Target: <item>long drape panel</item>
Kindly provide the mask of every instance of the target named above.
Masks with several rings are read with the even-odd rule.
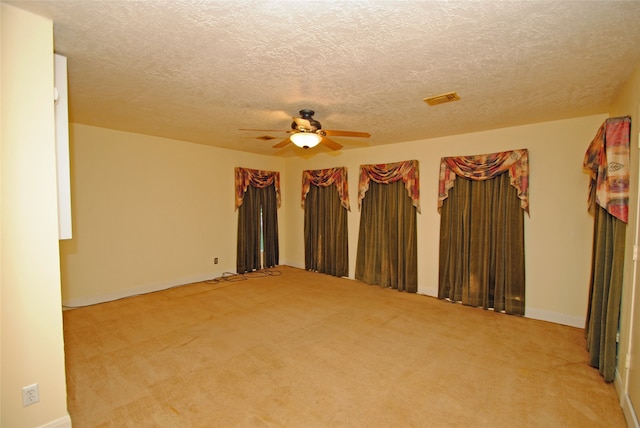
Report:
[[[260,269],[261,265],[260,254],[261,227],[260,202],[261,189],[249,186],[244,194],[242,205],[238,209],[237,252],[237,272],[242,273]]]
[[[615,373],[617,352],[616,346],[622,289],[626,224],[612,215],[604,208],[598,205],[595,216],[592,263],[587,321],[585,331],[590,365],[597,368],[606,381],[613,381]]]
[[[457,177],[457,184],[449,192],[449,197],[443,202],[441,210],[439,276],[439,298],[478,307],[489,308],[515,315],[524,315],[525,305],[524,211],[518,198],[518,190],[511,185],[509,173],[503,173],[492,179],[479,181]]]
[[[416,208],[413,204],[413,199],[409,196],[404,184],[402,180],[386,184],[382,184],[371,180],[366,196],[361,203],[361,214],[357,253],[355,278],[369,284],[373,284],[409,292],[417,292],[417,219]]]
[[[630,139],[631,117],[608,118],[599,129],[586,151],[583,166],[590,175],[590,184],[588,200],[589,211],[594,214],[594,228],[589,299],[585,329],[590,365],[597,368],[606,381],[613,381],[617,364],[617,346],[616,337],[618,333],[624,264],[626,226],[628,218],[630,163]]]
[[[244,194],[243,203],[238,208],[238,232],[237,255],[237,273],[243,273],[267,267],[276,266],[279,262],[279,248],[277,214],[277,197],[275,186],[271,185],[263,188],[248,186]],[[263,242],[264,258],[264,267],[261,260],[261,237]]]
[[[347,210],[341,203],[341,199],[337,187],[332,185],[324,187],[310,185],[304,206],[305,269],[340,277],[348,275],[348,244],[347,221]]]
[[[279,246],[277,213],[278,199],[274,184],[263,189],[262,188],[261,201],[263,228],[264,265],[265,268],[273,267],[279,264]]]

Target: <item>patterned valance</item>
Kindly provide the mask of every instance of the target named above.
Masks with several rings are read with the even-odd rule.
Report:
[[[589,172],[591,177],[589,192],[589,209],[593,208],[594,202],[604,208],[613,216],[628,224],[630,146],[629,145],[631,120],[629,116],[607,119],[600,127],[595,137],[590,144],[586,153],[583,164],[585,170]]]
[[[489,154],[441,158],[438,203],[438,211],[440,211],[444,201],[448,196],[448,192],[455,184],[456,175],[469,179],[478,181],[491,179],[507,171],[510,177],[510,184],[517,189],[521,207],[525,212],[529,213],[528,189],[529,185],[529,170],[528,149],[523,149]]]
[[[242,204],[244,195],[249,185],[259,188],[264,188],[274,184],[277,202],[277,206],[280,207],[281,203],[280,194],[280,176],[279,172],[257,170],[239,167],[235,167],[235,209],[239,208]]]
[[[318,170],[304,170],[302,176],[302,207],[304,208],[305,201],[311,185],[322,187],[327,187],[333,184],[336,186],[342,206],[343,206],[348,210],[350,210],[350,205],[348,191],[347,171],[345,167],[337,167]]]
[[[360,208],[362,199],[364,199],[366,191],[369,189],[369,184],[370,180],[383,184],[387,184],[402,180],[412,201],[413,206],[415,206],[419,214],[420,212],[419,181],[419,165],[417,160],[410,160],[401,162],[393,163],[365,165],[360,165],[360,172],[358,194],[358,207]]]

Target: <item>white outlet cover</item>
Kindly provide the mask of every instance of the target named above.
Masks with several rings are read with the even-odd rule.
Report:
[[[22,395],[23,407],[25,407],[39,402],[39,389],[38,384],[31,384],[33,385],[26,386],[22,388]]]

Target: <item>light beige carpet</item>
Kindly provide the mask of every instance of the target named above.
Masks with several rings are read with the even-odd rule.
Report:
[[[405,293],[283,266],[277,276],[216,284],[198,283],[136,297],[64,312],[69,410],[75,428],[104,427],[626,427],[613,385],[605,383],[596,370],[588,366],[583,330],[448,303],[429,297]]]

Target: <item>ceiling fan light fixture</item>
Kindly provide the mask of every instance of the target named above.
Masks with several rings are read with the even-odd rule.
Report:
[[[297,146],[306,149],[314,147],[319,144],[322,138],[321,136],[315,133],[305,132],[298,132],[290,135],[290,140]]]

